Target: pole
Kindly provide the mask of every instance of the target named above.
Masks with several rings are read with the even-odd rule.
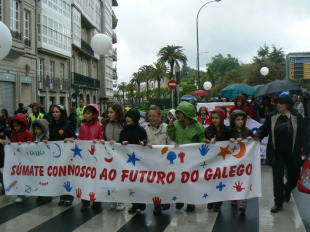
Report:
[[[196,18],[196,34],[197,50],[197,71],[198,85],[198,89],[202,88],[201,87],[200,82],[200,77],[199,68],[200,70],[199,61],[199,42],[198,25],[198,17],[200,12],[204,6],[212,2],[218,2],[221,0],[212,0],[214,1],[210,1],[201,6],[201,7],[198,12]]]

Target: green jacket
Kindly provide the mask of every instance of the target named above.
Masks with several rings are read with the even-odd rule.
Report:
[[[179,111],[186,115],[187,117],[191,119],[191,121],[186,127],[177,120],[174,122],[174,126],[168,128],[168,134],[172,139],[176,141],[177,144],[199,143],[202,142],[205,138],[205,134],[203,125],[197,121],[196,111],[194,106],[191,104],[187,102],[181,102],[177,108],[176,113]]]

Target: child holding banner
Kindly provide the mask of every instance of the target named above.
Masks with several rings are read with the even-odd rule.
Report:
[[[83,112],[83,116],[85,120],[85,124],[82,124],[80,128],[79,135],[79,140],[91,140],[95,143],[99,140],[103,139],[104,130],[103,132],[103,125],[100,123],[98,121],[99,112],[97,104],[89,104],[84,108]],[[82,205],[80,208],[81,212],[86,211],[90,204],[90,201],[86,200],[82,200]],[[97,209],[101,207],[101,203],[99,202],[93,202],[92,206],[90,207],[93,209]]]
[[[48,126],[49,124],[47,120],[45,119],[36,119],[38,120],[34,120],[31,125],[32,131],[34,131],[34,134],[32,138],[32,141],[37,144],[38,143],[42,141],[46,143],[48,142]],[[52,197],[40,196],[38,196],[36,200],[37,204],[40,205],[47,203],[51,201],[52,201]]]
[[[247,116],[244,111],[238,110],[234,110],[230,116],[231,137],[230,140],[231,142],[240,141],[243,139],[246,139],[251,140],[253,135],[253,132],[245,126],[246,124]],[[241,213],[245,213],[247,205],[247,201],[245,198],[243,201],[242,199],[240,206],[239,205],[239,210]],[[237,200],[233,200],[232,202],[231,200],[231,206],[237,206]]]
[[[139,144],[145,146],[147,141],[147,135],[145,130],[139,123],[140,118],[140,114],[138,110],[136,109],[131,109],[126,113],[125,118],[127,123],[122,131],[121,130],[120,137],[120,141],[122,145],[133,144]],[[146,203],[133,203],[131,208],[128,211],[128,213],[134,213],[139,209],[141,210],[139,211],[144,211],[146,207]]]
[[[205,138],[203,125],[197,121],[197,117],[195,107],[189,103],[184,101],[179,104],[176,110],[178,120],[174,121],[172,119],[169,123],[168,134],[172,139],[176,141],[177,144],[181,144],[196,143],[203,142]],[[195,205],[188,204],[186,210],[188,212],[193,212],[195,209]],[[177,209],[182,209],[185,203],[177,203],[176,206]]]
[[[24,113],[19,113],[15,115],[14,115],[9,122],[9,124],[11,128],[11,135],[9,143],[8,141],[9,145],[12,142],[17,142],[19,145],[23,143],[24,142],[26,142],[30,143],[32,138],[32,134],[28,129],[27,131],[28,126],[27,119]],[[20,203],[24,201],[25,197],[24,195],[19,195],[16,199],[15,201],[16,203]],[[6,141],[2,141],[3,145],[5,142]]]
[[[105,139],[105,141],[110,141],[111,144],[114,144],[115,142],[119,143],[120,141],[120,134],[124,127],[125,121],[123,110],[121,105],[117,103],[113,103],[115,104],[108,105],[105,115],[108,117],[104,120],[103,124],[104,130],[104,140],[100,140],[103,144]],[[117,202],[112,202],[110,206],[111,209],[115,209],[118,211],[124,210],[125,208],[125,203]]]
[[[211,125],[205,129],[205,135],[206,137],[205,142],[208,143],[214,143],[217,141],[222,141],[229,140],[231,136],[231,132],[229,128],[224,125],[225,113],[221,108],[215,108],[211,113]],[[217,202],[213,203],[208,203],[207,206],[208,209],[213,209],[214,212],[218,212],[221,210],[221,206],[223,202]]]
[[[167,131],[167,124],[162,122],[161,119],[162,115],[161,114],[161,110],[158,106],[154,105],[151,105],[148,111],[148,119],[149,123],[146,128],[147,136],[147,146],[151,148],[152,148],[152,145],[173,145],[174,143],[172,139],[168,136]],[[162,209],[166,210],[170,208],[170,204],[156,204],[154,205],[153,214],[156,214],[154,215],[162,214]]]
[[[55,105],[53,108],[53,117],[49,125],[49,133],[50,131],[49,137],[50,141],[60,141],[64,140],[66,142],[71,138],[72,140],[76,137],[74,128],[71,125],[67,118],[67,112],[64,106],[60,105]],[[74,197],[70,195],[62,195],[58,204],[59,206],[62,205],[71,206],[73,201]]]

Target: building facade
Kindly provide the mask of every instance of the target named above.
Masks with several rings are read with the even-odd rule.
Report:
[[[38,102],[48,107],[52,104],[62,104],[68,109],[77,104],[78,99],[84,99],[85,103],[100,103],[100,110],[104,110],[107,103],[112,101],[113,95],[113,82],[117,79],[115,62],[117,58],[115,45],[105,57],[100,57],[91,49],[90,42],[92,37],[98,33],[106,33],[116,44],[116,35],[113,30],[116,26],[115,21],[116,17],[111,7],[119,5],[116,0],[34,0],[0,0],[0,20],[4,22],[10,30],[13,38],[13,44],[10,52],[5,59],[0,61],[0,86],[1,90],[0,97],[0,108],[7,108],[12,116],[20,101],[26,106],[33,102]]]

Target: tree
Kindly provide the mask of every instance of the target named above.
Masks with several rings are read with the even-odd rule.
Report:
[[[167,98],[167,97],[171,92],[171,90],[170,89],[166,87],[167,88],[162,88],[161,91],[162,96],[163,94],[163,98]]]
[[[141,98],[140,95],[140,84],[145,81],[144,80],[143,74],[140,70],[140,72],[136,72],[132,74],[133,78],[132,76],[131,82],[137,84],[137,89],[138,91],[137,90],[138,106],[140,107]]]
[[[120,82],[122,83],[118,85],[118,91],[122,91],[123,99],[123,103],[125,108],[125,96],[126,86],[127,86],[126,82]]]
[[[134,91],[138,90],[137,89],[137,88],[136,84],[135,84],[131,82],[132,83],[129,83],[126,87],[126,91],[128,91],[127,95],[128,99],[131,99],[131,105],[133,108],[134,102],[133,104],[134,95]]]
[[[160,87],[161,79],[162,79],[166,77],[169,77],[167,73],[167,69],[166,65],[162,62],[158,61],[153,64],[154,65],[152,69],[151,68],[150,79],[156,80],[158,84],[158,98],[160,98],[161,94],[161,85]]]
[[[254,56],[253,59],[253,63],[256,64],[267,64],[272,63],[285,64],[285,55],[283,50],[281,49],[283,48],[278,49],[274,46],[276,45],[272,45],[272,49],[271,53],[269,48],[265,43],[264,46],[260,46],[257,52],[257,56]]]
[[[161,48],[157,55],[160,58],[157,60],[163,63],[168,63],[170,67],[170,79],[172,79],[174,66],[176,64],[180,66],[179,63],[180,61],[184,66],[187,62],[187,58],[185,54],[183,53],[184,49],[180,46],[170,45],[172,46],[168,45],[165,47]]]
[[[152,67],[153,69],[152,65],[143,65],[143,66],[139,68],[139,72],[141,72],[143,76],[143,80],[145,80],[142,82],[146,82],[147,86],[147,93],[146,98],[147,96],[147,102],[149,99],[149,81],[151,77],[150,76],[150,75],[152,71]]]

